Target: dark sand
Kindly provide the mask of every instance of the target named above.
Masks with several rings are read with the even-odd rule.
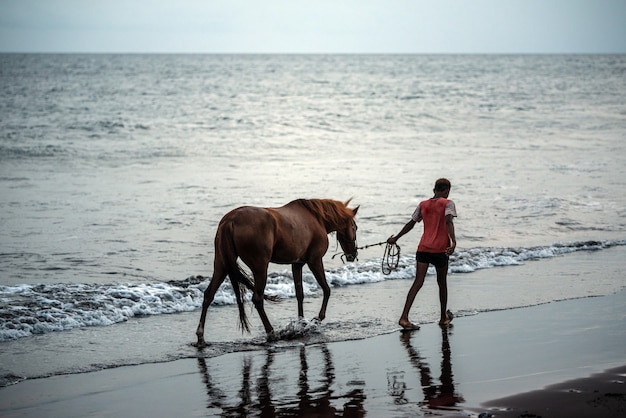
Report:
[[[489,413],[499,417],[580,417],[609,418],[626,417],[626,365],[584,378],[573,380],[547,387],[543,389],[487,402],[483,405],[490,408]]]
[[[423,326],[421,330],[408,333],[395,332],[368,339],[306,346],[295,342],[290,346],[272,346],[254,351],[234,353],[214,358],[192,358],[163,363],[123,367],[88,373],[29,380],[0,390],[0,417],[107,417],[288,416],[357,416],[380,417],[447,416],[477,416],[481,413],[501,417],[551,417],[624,416],[626,368],[626,292],[613,295],[557,302],[533,307],[485,313],[473,316],[455,318],[453,328],[443,330],[434,324]]]

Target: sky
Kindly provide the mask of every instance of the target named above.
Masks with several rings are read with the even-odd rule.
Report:
[[[0,0],[0,52],[179,53],[538,53],[626,53],[626,0]]]

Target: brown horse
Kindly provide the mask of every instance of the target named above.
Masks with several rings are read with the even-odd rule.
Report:
[[[348,261],[354,261],[357,255],[356,238],[357,227],[354,218],[359,208],[348,209],[349,199],[346,203],[328,199],[298,199],[278,208],[263,208],[247,206],[235,209],[225,215],[219,224],[215,238],[215,252],[213,276],[204,294],[201,317],[196,333],[199,347],[205,346],[204,329],[207,310],[220,286],[228,274],[236,297],[242,329],[249,332],[249,325],[243,304],[242,292],[247,288],[253,292],[252,301],[257,310],[269,339],[274,337],[274,330],[268,319],[263,306],[268,267],[268,263],[291,264],[298,307],[298,316],[303,317],[303,297],[302,270],[306,263],[323,291],[322,305],[317,319],[324,320],[331,289],[326,280],[322,258],[328,249],[328,234],[336,231],[337,238]],[[242,270],[237,262],[238,257],[250,268],[253,280]]]

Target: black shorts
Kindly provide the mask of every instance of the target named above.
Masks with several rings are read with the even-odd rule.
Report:
[[[416,251],[416,258],[417,262],[433,264],[437,268],[443,267],[447,267],[449,258],[446,253],[432,253]]]

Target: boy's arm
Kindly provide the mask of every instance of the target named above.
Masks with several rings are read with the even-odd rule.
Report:
[[[416,223],[417,222],[412,219],[410,221],[405,224],[401,231],[395,236],[392,235],[389,239],[388,237],[387,243],[391,244],[395,244],[396,242],[399,238],[407,233],[411,230],[412,230]]]
[[[455,231],[453,220],[454,216],[450,214],[449,213],[446,217],[446,225],[449,238],[450,242],[450,246],[446,249],[446,253],[447,255],[451,255],[454,251],[456,246],[456,242]]]

